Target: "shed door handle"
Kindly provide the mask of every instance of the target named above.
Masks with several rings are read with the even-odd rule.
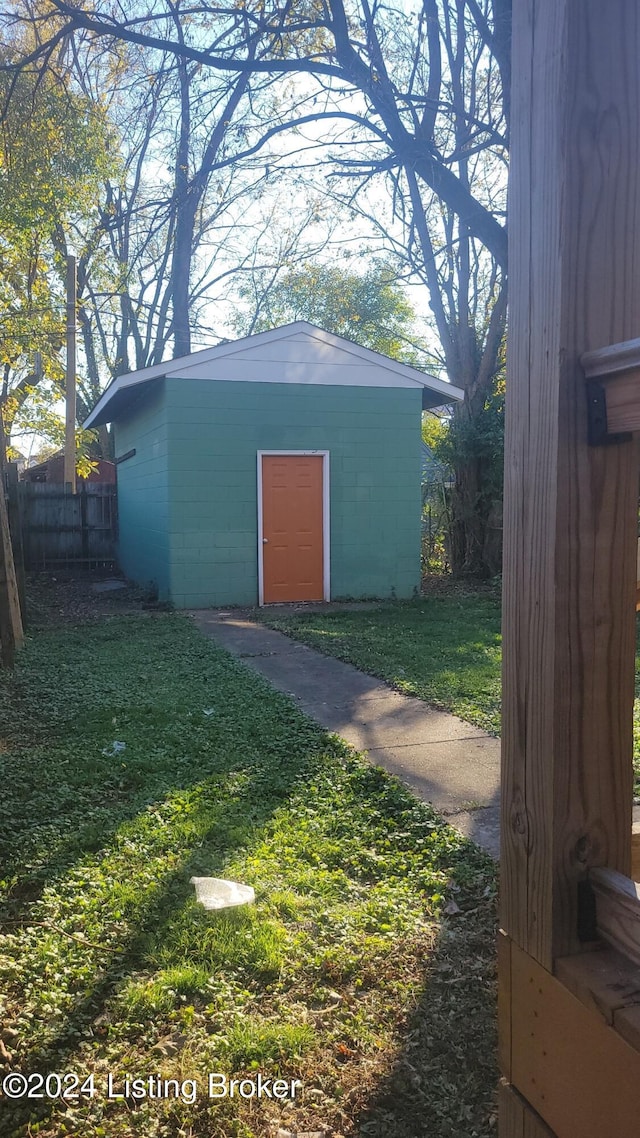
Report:
[[[264,537],[263,536],[262,541],[264,544],[268,543],[268,538]]]

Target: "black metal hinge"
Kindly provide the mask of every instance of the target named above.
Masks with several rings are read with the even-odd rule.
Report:
[[[632,434],[629,432],[608,434],[606,395],[604,384],[597,381],[589,381],[586,386],[587,391],[588,443],[592,446],[597,446],[617,444],[631,440]]]

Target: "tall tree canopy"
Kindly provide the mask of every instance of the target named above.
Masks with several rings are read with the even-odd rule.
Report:
[[[29,67],[14,74],[0,70],[0,308],[0,342],[1,394],[4,418],[9,430],[22,426],[56,432],[59,420],[50,405],[63,394],[64,376],[60,350],[64,342],[64,262],[59,248],[72,224],[93,214],[98,182],[113,169],[115,160],[110,129],[98,104],[72,90],[63,73],[51,65],[43,73]]]
[[[108,0],[94,0],[90,3],[50,0],[50,9],[32,18],[42,42],[28,59],[45,58],[75,30],[127,41],[230,74],[312,75],[318,80],[317,93],[336,83],[343,98],[347,91],[364,95],[368,116],[351,109],[316,108],[295,116],[299,124],[337,115],[360,125],[380,147],[390,165],[407,167],[454,212],[503,267],[507,260],[506,231],[491,207],[455,167],[454,155],[460,140],[460,124],[464,122],[465,150],[506,147],[510,45],[510,1],[506,0],[426,0],[412,10],[400,5],[370,5],[368,0],[322,0],[310,8],[302,3],[281,5],[275,0],[238,0],[228,7],[204,1],[196,7],[178,5],[172,0],[153,0],[142,13],[133,4],[128,15]],[[479,69],[473,57],[481,54],[484,92],[462,89]],[[455,105],[456,88],[472,106]],[[442,38],[452,50],[452,60],[443,59]],[[458,138],[447,128],[453,123],[458,129]],[[60,16],[52,28],[51,12]]]
[[[374,265],[362,274],[330,264],[312,264],[286,271],[262,298],[262,305],[256,305],[254,288],[249,284],[239,291],[251,304],[251,315],[239,317],[236,323],[238,333],[245,334],[263,331],[290,321],[304,319],[338,335],[413,366],[425,366],[430,360],[425,344],[421,344],[415,327],[416,315],[392,269],[384,264]]]
[[[183,0],[151,0],[145,7],[114,5],[111,0],[28,0],[17,0],[6,21],[28,23],[35,46],[23,53],[22,64],[47,66],[55,54],[79,43],[129,44],[147,60],[172,60],[192,116],[185,80],[207,85],[206,75],[223,79],[228,96],[250,105],[267,80],[274,80],[273,99],[237,133],[233,150],[216,150],[216,170],[273,152],[274,140],[294,131],[295,148],[276,159],[280,167],[308,165],[313,152],[336,200],[346,201],[376,228],[386,249],[403,258],[407,270],[426,285],[446,373],[465,390],[465,403],[455,412],[465,444],[456,461],[454,566],[461,570],[495,572],[496,558],[488,550],[500,518],[485,447],[473,445],[482,435],[484,415],[494,413],[505,323],[507,251],[505,209],[509,110],[510,0],[428,0],[371,5],[369,0],[320,0],[282,5],[278,0],[235,0],[227,5],[205,0],[194,6]],[[175,225],[190,226],[199,188],[192,160],[177,163],[173,197]],[[178,261],[166,267],[175,288],[194,268]],[[181,314],[176,293],[171,301],[175,331],[188,320],[188,301]],[[225,133],[231,118],[223,116],[217,133]]]

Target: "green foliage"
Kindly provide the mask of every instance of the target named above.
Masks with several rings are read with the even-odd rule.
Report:
[[[104,176],[114,168],[109,152],[110,134],[99,106],[72,90],[68,77],[51,67],[45,71],[0,72],[0,95],[3,107],[0,158],[0,221],[4,237],[10,230],[13,242],[31,244],[34,234],[49,234],[62,219],[80,216],[94,207],[96,178]]]
[[[450,512],[448,504],[448,490],[441,479],[423,484],[422,491],[421,548],[421,573],[423,578],[433,575],[440,576],[450,571],[449,535],[450,529]]]
[[[423,422],[423,437],[439,460],[453,469],[458,469],[470,462],[480,462],[483,468],[482,492],[488,503],[502,496],[504,453],[504,374],[496,379],[490,394],[472,418],[466,414],[464,407],[454,409],[454,413],[450,420],[439,420],[426,415]]]
[[[500,573],[504,448],[504,371],[494,379],[488,396],[482,401],[468,399],[454,407],[450,420],[438,420],[431,416],[424,416],[423,437],[439,461],[455,474],[450,491],[446,494],[443,513],[439,494],[438,518],[446,520],[447,532],[445,544],[449,566],[456,573],[487,578]]]
[[[311,1048],[315,1041],[313,1028],[310,1024],[263,1021],[256,1017],[247,1017],[235,1023],[224,1040],[224,1048],[227,1060],[235,1069],[277,1069],[286,1059],[297,1059]]]
[[[171,1100],[138,1103],[135,1110],[104,1097],[105,1071],[206,1081],[206,1071],[300,1078],[305,1092],[286,1115],[293,1129],[308,1130],[321,1121],[335,1129],[365,1107],[371,1115],[367,1133],[380,1138],[389,1133],[389,1105],[379,1101],[380,1079],[396,1079],[399,1033],[407,1029],[412,1071],[424,1071],[421,1091],[401,1073],[393,1093],[393,1132],[408,1138],[424,1121],[435,1138],[463,1131],[488,1138],[494,1070],[493,980],[494,866],[406,790],[301,715],[290,701],[200,637],[184,617],[138,615],[35,634],[20,655],[14,676],[0,675],[0,711],[5,733],[0,754],[3,795],[0,804],[1,877],[0,996],[3,1034],[15,1069],[93,1072],[99,1093],[60,1112],[50,1104],[2,1104],[2,1132],[59,1138],[61,1121],[89,1138],[174,1138],[177,1106]],[[196,1138],[266,1137],[275,1118],[267,1102],[208,1102],[203,1091],[194,1106],[179,1105],[180,1128]],[[190,875],[223,875],[255,886],[256,906],[230,913],[206,913],[195,901]],[[454,919],[443,914],[443,902],[454,892],[460,912]],[[462,1011],[474,1022],[474,1033],[459,1031]]]
[[[50,386],[44,382],[36,387],[27,386],[29,399],[12,413],[12,398],[8,399],[10,421],[15,425],[14,415],[20,410],[16,432],[18,439],[22,433],[34,433],[50,441],[41,448],[43,455],[38,461],[43,461],[63,448],[65,443],[65,422],[52,400],[57,397],[46,389]],[[91,453],[97,436],[96,430],[86,430],[81,427],[76,427],[75,435],[76,445],[76,472],[79,477],[88,477],[97,465]],[[9,460],[15,459],[19,449],[7,440],[7,453]]]
[[[287,271],[270,289],[265,310],[253,327],[254,332],[264,331],[284,323],[303,319],[354,342],[412,366],[427,366],[430,354],[415,329],[416,315],[391,267],[383,262],[376,262],[362,274],[333,265],[317,264]],[[247,317],[241,317],[237,322],[238,333],[247,330]]]
[[[422,419],[422,437],[424,442],[431,450],[435,457],[445,461],[444,457],[448,441],[450,422],[449,418],[441,417],[432,413],[425,413]]]
[[[422,422],[422,439],[433,456],[423,473],[422,492],[421,570],[423,576],[440,575],[450,572],[450,488],[453,477],[453,470],[442,457],[446,452],[450,424],[449,419],[433,413],[425,413]]]
[[[67,232],[94,212],[99,179],[114,168],[111,131],[100,107],[73,90],[67,74],[50,65],[45,71],[0,72],[0,365],[8,398],[3,406],[6,425],[29,431],[38,429],[53,442],[59,417],[54,407],[63,394],[64,378],[62,350],[64,343],[64,256]],[[4,63],[11,57],[7,47],[1,57]],[[41,420],[36,429],[31,421],[34,415]]]

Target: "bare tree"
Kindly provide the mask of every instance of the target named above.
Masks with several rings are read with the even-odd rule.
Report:
[[[244,97],[250,76],[242,75],[203,84],[196,65],[164,55],[155,59],[151,71],[148,60],[143,68],[146,90],[128,76],[124,110],[116,108],[123,155],[120,177],[105,182],[98,223],[93,232],[82,234],[83,252],[79,261],[79,295],[81,299],[81,321],[89,370],[98,383],[95,336],[112,375],[161,361],[172,339],[174,357],[190,353],[192,323],[202,282],[193,279],[198,250],[221,216],[232,207],[235,199],[253,189],[263,174],[228,162],[235,143],[246,135],[248,110]],[[217,169],[225,187],[212,206],[208,189]]]
[[[405,228],[404,259],[427,285],[447,375],[465,389],[465,403],[458,413],[461,437],[477,435],[500,366],[506,307],[505,167],[508,147],[510,0],[422,0],[413,7],[369,0],[322,0],[312,8],[278,0],[236,0],[232,5],[176,4],[174,0],[152,0],[143,13],[126,14],[108,0],[50,0],[58,15],[54,24],[36,16],[41,40],[25,61],[47,60],[65,41],[79,34],[138,45],[142,49],[174,57],[183,73],[190,65],[247,80],[247,96],[261,76],[306,78],[304,84],[284,93],[279,111],[248,145],[228,157],[231,162],[256,154],[278,134],[293,127],[317,132],[321,123],[342,125],[340,140],[331,134],[333,172],[349,179],[352,199],[357,202],[373,179],[385,178],[391,189],[395,217]],[[486,557],[488,526],[497,522],[483,482],[483,462],[458,456],[454,566],[459,570],[492,572],[496,566],[496,556]]]
[[[444,119],[465,119],[468,141],[478,146],[507,146],[504,131],[506,108],[503,96],[490,102],[498,118],[476,119],[472,110],[452,105],[442,94],[443,75],[440,35],[446,25],[461,43],[471,30],[494,62],[501,91],[508,90],[510,6],[507,0],[426,0],[412,15],[415,46],[405,82],[397,84],[392,72],[394,33],[407,24],[406,10],[358,0],[348,8],[343,0],[323,0],[318,12],[306,13],[292,4],[237,4],[227,8],[206,2],[182,8],[172,0],[155,0],[143,15],[122,16],[122,9],[102,0],[88,5],[50,0],[61,22],[24,61],[49,58],[61,41],[80,30],[172,54],[177,58],[226,73],[288,75],[304,72],[364,96],[371,119],[384,125],[378,136],[386,145],[390,162],[408,167],[459,217],[502,266],[506,265],[507,251],[505,226],[451,167],[451,156],[440,148],[439,129]],[[41,27],[52,20],[45,14],[35,18]]]

